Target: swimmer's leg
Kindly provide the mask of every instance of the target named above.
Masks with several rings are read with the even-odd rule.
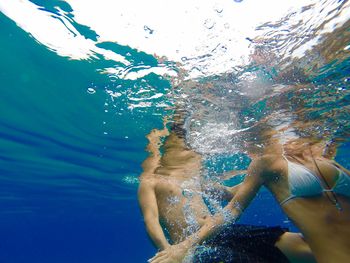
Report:
[[[295,263],[315,263],[318,261],[316,261],[312,252],[309,246],[305,241],[301,234],[297,233],[285,232],[286,233],[282,234],[275,244],[276,247],[287,257],[290,262]]]

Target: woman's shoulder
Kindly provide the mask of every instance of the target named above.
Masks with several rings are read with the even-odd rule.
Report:
[[[261,164],[266,164],[264,165],[270,166],[274,164],[278,163],[284,160],[283,156],[279,154],[276,154],[270,153],[268,154],[264,154],[260,156],[257,158],[260,163],[261,161]]]
[[[254,160],[254,166],[258,169],[260,170],[260,174],[264,176],[275,175],[276,173],[280,173],[284,169],[285,165],[285,163],[284,159],[282,155],[274,154],[265,154],[260,156]]]

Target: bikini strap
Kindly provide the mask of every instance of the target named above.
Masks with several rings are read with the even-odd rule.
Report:
[[[334,192],[334,191],[333,187],[332,189],[325,189],[325,188],[321,191],[326,192]]]
[[[282,156],[289,164],[289,161],[283,153]]]
[[[297,197],[297,196],[294,195],[290,195],[290,196],[286,198],[282,201],[280,203],[281,206],[285,205],[284,204]]]
[[[327,186],[327,188],[323,187],[323,192],[329,193],[332,195],[333,199],[332,200],[328,194],[326,194],[326,195],[330,202],[334,204],[339,211],[343,210],[338,200],[337,196],[333,190],[333,187],[330,187],[328,183],[320,169],[314,158],[312,154],[312,153],[310,148],[310,151],[314,165],[316,168],[320,176],[321,176],[320,179],[322,178],[322,180],[320,180],[321,184],[322,186],[322,184]]]

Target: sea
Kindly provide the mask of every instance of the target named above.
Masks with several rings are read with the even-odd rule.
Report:
[[[235,169],[246,169],[250,161],[246,146],[264,147],[257,138],[264,127],[272,127],[281,139],[312,136],[337,144],[336,160],[345,167],[350,168],[350,6],[349,1],[333,0],[243,0],[189,1],[131,0],[127,2],[106,0],[0,0],[0,263],[141,263],[152,257],[156,251],[146,233],[137,198],[137,192],[142,161],[148,156],[146,135],[154,128],[162,129],[164,117],[184,112],[188,144],[196,151],[202,154],[207,175],[214,175]],[[283,213],[269,192],[263,188],[241,218],[240,223],[287,227],[294,231],[299,231]]]

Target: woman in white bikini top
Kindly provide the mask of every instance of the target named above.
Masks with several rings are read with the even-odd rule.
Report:
[[[283,210],[294,223],[302,232],[316,257],[317,261],[326,263],[333,262],[350,262],[350,172],[334,161],[332,157],[327,154],[326,143],[303,139],[298,139],[289,142],[283,146],[279,144],[273,145],[269,152],[251,163],[250,167],[253,176],[255,175],[258,180],[262,180],[261,184],[266,186],[272,193],[280,204]],[[275,146],[277,154],[270,153]]]

